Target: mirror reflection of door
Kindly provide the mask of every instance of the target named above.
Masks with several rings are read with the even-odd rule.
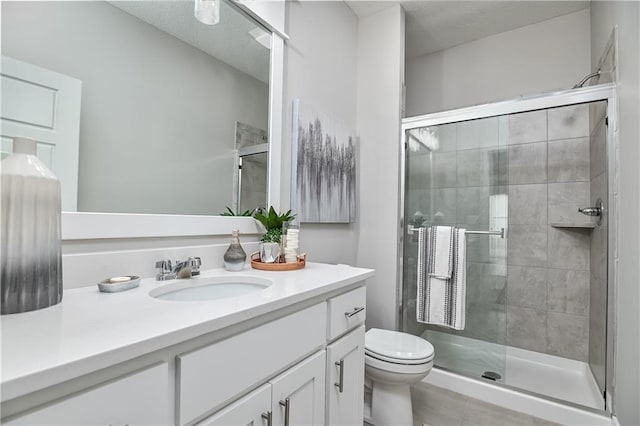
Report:
[[[77,206],[78,166],[81,93],[82,82],[71,77],[4,56],[1,56],[1,78],[2,90],[0,114],[1,132],[1,155],[3,159],[13,151],[12,138],[17,137],[25,137],[37,141],[37,156],[58,178],[62,185],[62,208],[66,211],[75,211]]]
[[[237,154],[237,170],[235,174],[234,197],[234,208],[239,214],[248,210],[266,207],[267,194],[268,150],[267,131],[236,121],[236,137],[235,146]]]

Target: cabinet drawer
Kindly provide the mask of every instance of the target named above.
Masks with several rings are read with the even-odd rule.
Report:
[[[221,407],[223,403],[242,394],[247,389],[267,379],[271,376],[294,363],[325,343],[326,323],[326,302],[319,304],[244,332],[190,353],[177,357],[179,396],[178,419],[180,424],[188,423],[209,412]]]
[[[365,287],[360,287],[356,289],[328,300],[328,320],[327,339],[332,340],[363,323],[366,315],[365,309],[366,303],[366,291]]]
[[[169,384],[170,375],[167,362],[162,364],[67,398],[43,408],[2,423],[13,425],[165,425],[173,424],[173,399]]]

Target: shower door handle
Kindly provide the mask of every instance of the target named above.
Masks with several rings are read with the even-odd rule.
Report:
[[[583,214],[589,216],[601,216],[602,212],[601,208],[597,207],[585,207],[583,208],[579,208],[578,211]]]
[[[596,223],[599,225],[601,224],[602,217],[604,209],[604,205],[600,197],[596,202],[596,206],[590,207],[578,208],[578,212],[591,217],[597,217]]]

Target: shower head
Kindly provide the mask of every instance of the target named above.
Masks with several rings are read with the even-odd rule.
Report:
[[[596,72],[590,74],[584,77],[580,82],[573,86],[573,89],[579,88],[583,87],[586,82],[592,78],[593,78],[600,75],[601,74],[601,70],[599,67]]]

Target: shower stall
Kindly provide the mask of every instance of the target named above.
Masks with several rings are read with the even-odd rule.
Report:
[[[611,403],[612,363],[611,325],[614,273],[612,253],[615,231],[615,182],[608,176],[615,164],[614,138],[615,108],[613,85],[601,85],[403,119],[402,192],[399,295],[399,329],[425,338],[435,346],[435,368],[557,402],[591,410],[607,410]],[[466,328],[460,332],[416,321],[417,228],[434,225],[449,225],[467,229]]]

